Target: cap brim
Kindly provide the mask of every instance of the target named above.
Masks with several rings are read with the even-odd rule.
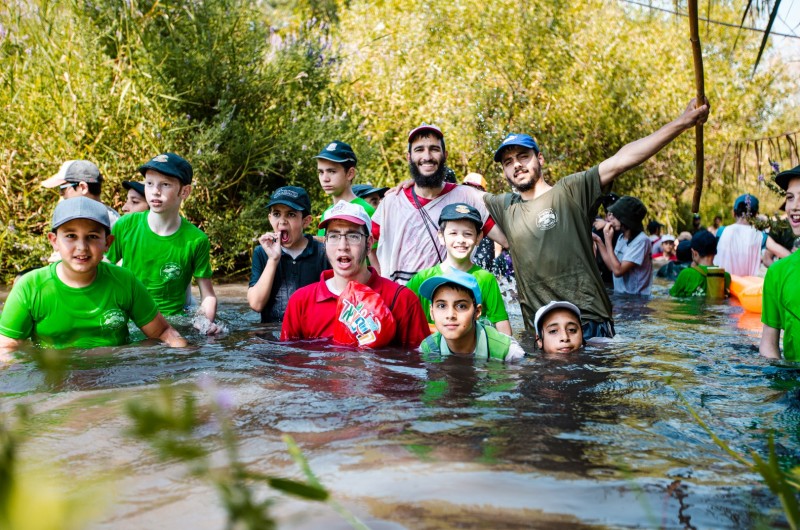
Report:
[[[576,314],[579,319],[581,318],[581,313],[579,308],[574,304],[570,302],[564,301],[560,301],[554,303],[548,307],[546,305],[547,310],[538,315],[535,319],[534,324],[534,330],[538,336],[540,332],[540,328],[539,324],[542,319],[548,314],[554,310],[559,309],[567,309]]]
[[[338,157],[331,155],[325,155],[321,154],[313,157],[315,159],[322,159],[330,161],[337,163],[352,162],[356,162],[355,158],[348,157],[344,158]]]
[[[790,181],[795,178],[800,178],[800,166],[780,173],[775,177],[775,181],[778,186],[785,190],[787,189]]]
[[[268,208],[277,204],[285,205],[293,209],[298,211],[305,212],[306,210],[304,207],[294,202],[284,199],[271,200],[267,205],[267,209]]]
[[[59,173],[47,179],[41,183],[41,186],[45,188],[54,188],[67,183],[66,179]]]
[[[331,221],[336,220],[342,220],[346,221],[362,226],[366,225],[365,221],[357,217],[346,215],[336,215],[326,219],[319,223],[319,228],[325,228]]]
[[[191,184],[191,181],[187,182],[178,172],[173,171],[158,164],[152,164],[148,163],[141,166],[137,170],[142,176],[146,176],[146,172],[149,170],[155,171],[164,175],[178,179],[182,184],[187,185]]]

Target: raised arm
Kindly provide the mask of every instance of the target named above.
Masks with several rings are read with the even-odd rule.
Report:
[[[606,186],[612,183],[614,179],[626,171],[641,164],[659,151],[682,133],[700,123],[705,123],[709,113],[709,105],[707,101],[701,107],[696,107],[696,99],[692,99],[683,114],[648,136],[625,145],[614,155],[600,164],[599,169],[601,186]]]

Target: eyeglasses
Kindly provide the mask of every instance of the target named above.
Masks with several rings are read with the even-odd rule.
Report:
[[[325,241],[334,245],[339,244],[343,237],[345,238],[348,244],[359,244],[363,237],[367,237],[363,233],[349,232],[347,233],[332,233],[326,234]]]

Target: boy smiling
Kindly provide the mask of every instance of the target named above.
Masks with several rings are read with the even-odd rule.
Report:
[[[435,323],[430,314],[430,300],[421,293],[421,285],[429,278],[441,275],[451,270],[457,270],[470,274],[476,278],[482,297],[485,317],[501,332],[511,336],[512,331],[507,313],[497,280],[492,273],[488,272],[472,262],[472,254],[482,238],[483,223],[479,211],[471,205],[464,203],[453,203],[444,207],[439,218],[438,240],[445,248],[447,254],[444,262],[419,272],[408,282],[407,287],[418,294],[429,323]]]
[[[783,358],[797,361],[800,357],[800,293],[800,251],[793,254],[776,262],[768,269],[763,286],[762,336],[759,351],[764,357],[780,359],[781,355],[779,346],[781,330],[784,330],[783,347]],[[774,180],[786,193],[785,212],[794,235],[800,238],[800,165],[795,168],[779,173]]]
[[[129,341],[128,320],[133,320],[148,337],[160,339],[170,346],[183,347],[187,342],[165,321],[145,288],[130,272],[103,261],[104,253],[113,240],[108,214],[103,204],[85,197],[77,197],[61,201],[55,209],[52,220],[52,231],[47,234],[54,250],[59,252],[63,260],[24,275],[10,293],[0,320],[0,352],[7,352],[17,348],[23,339],[30,338],[46,346],[54,348],[112,346],[124,344]]]

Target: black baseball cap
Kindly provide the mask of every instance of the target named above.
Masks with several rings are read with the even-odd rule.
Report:
[[[792,169],[784,171],[778,174],[775,178],[776,184],[784,190],[787,190],[789,183],[793,178],[800,178],[800,164],[798,166]]]
[[[385,192],[390,188],[384,187],[379,188],[375,187],[370,184],[357,184],[352,186],[352,190],[355,195],[362,199],[369,195],[377,192],[382,199],[385,194]]]
[[[444,207],[440,215],[439,220],[440,223],[444,221],[467,220],[474,222],[480,231],[484,225],[479,212],[474,206],[463,203],[453,203]]]
[[[134,181],[123,181],[122,184],[125,189],[129,190],[133,190],[139,193],[140,195],[145,196],[144,185],[143,183]]]
[[[319,158],[342,164],[348,162],[352,162],[355,166],[357,163],[357,159],[353,150],[349,144],[337,140],[330,143],[324,148],[314,158],[320,159]]]
[[[310,214],[311,209],[311,205],[309,197],[307,193],[303,188],[295,186],[285,186],[274,191],[270,198],[270,202],[267,204],[267,208],[277,204],[283,204],[295,210],[300,211],[306,214]]]
[[[145,177],[147,170],[153,170],[171,177],[177,178],[182,184],[187,185],[191,184],[193,176],[193,170],[191,164],[183,158],[176,154],[172,153],[164,153],[156,156],[149,161],[138,168],[139,172]]]

